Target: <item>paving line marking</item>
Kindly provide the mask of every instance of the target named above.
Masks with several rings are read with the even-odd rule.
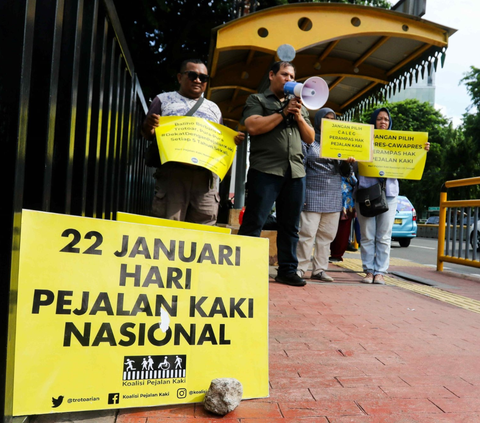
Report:
[[[480,301],[456,294],[445,291],[438,288],[406,281],[402,281],[386,276],[384,278],[387,285],[392,285],[441,301],[480,314]],[[341,267],[352,270],[356,272],[360,275],[365,275],[361,265],[361,260],[357,259],[344,259],[344,261],[335,264]],[[390,264],[409,266],[422,266],[422,265],[404,260],[400,259],[393,259]]]

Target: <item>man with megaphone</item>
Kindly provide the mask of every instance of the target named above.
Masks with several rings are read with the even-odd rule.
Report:
[[[305,183],[305,174],[301,141],[311,144],[314,140],[314,132],[307,109],[302,105],[302,99],[296,96],[288,97],[284,90],[285,83],[295,80],[295,67],[291,62],[279,61],[272,64],[268,76],[271,84],[263,93],[253,94],[248,97],[243,113],[244,123],[250,136],[250,165],[247,178],[247,198],[245,212],[238,235],[260,236],[262,228],[275,202],[278,227],[277,234],[278,273],[275,280],[280,283],[295,286],[304,286],[307,282],[296,274],[298,264],[296,249],[298,241],[299,220],[304,201]]]

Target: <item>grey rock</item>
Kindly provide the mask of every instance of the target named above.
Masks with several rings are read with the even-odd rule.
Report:
[[[205,404],[204,402],[205,409],[213,413],[223,416],[232,411],[240,404],[243,393],[243,386],[236,378],[218,378],[213,380],[205,396]]]

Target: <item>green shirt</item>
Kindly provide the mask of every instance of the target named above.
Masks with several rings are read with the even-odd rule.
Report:
[[[286,118],[279,125],[272,130],[263,134],[250,137],[250,165],[252,168],[262,172],[280,176],[284,176],[290,166],[293,178],[300,178],[305,176],[303,161],[302,145],[300,132],[296,121],[292,119],[291,127],[287,126]],[[282,107],[282,103],[269,88],[263,93],[250,95],[247,100],[243,113],[243,120],[253,115],[268,116],[274,114]],[[302,114],[307,123],[312,126],[310,121],[308,112],[306,108],[302,105]]]

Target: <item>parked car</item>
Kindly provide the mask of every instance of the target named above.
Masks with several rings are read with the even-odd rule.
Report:
[[[476,237],[475,234],[474,229],[474,224],[472,223],[469,228],[468,234],[468,238],[473,249],[477,248],[476,249],[477,252],[480,252],[480,220],[478,220],[476,226]]]
[[[397,208],[392,232],[392,240],[399,242],[401,247],[407,247],[410,245],[411,239],[416,237],[417,233],[417,219],[416,210],[406,196],[398,196]]]
[[[439,224],[439,216],[430,216],[425,223],[426,224]],[[455,216],[451,219],[452,223],[456,221],[457,226],[458,225],[461,223],[462,219],[462,218],[459,214],[460,212],[456,213],[458,214],[457,218],[455,220]],[[466,225],[468,221],[468,218],[465,213],[465,215],[463,218],[463,224]],[[472,220],[472,218],[470,218],[470,223]]]

